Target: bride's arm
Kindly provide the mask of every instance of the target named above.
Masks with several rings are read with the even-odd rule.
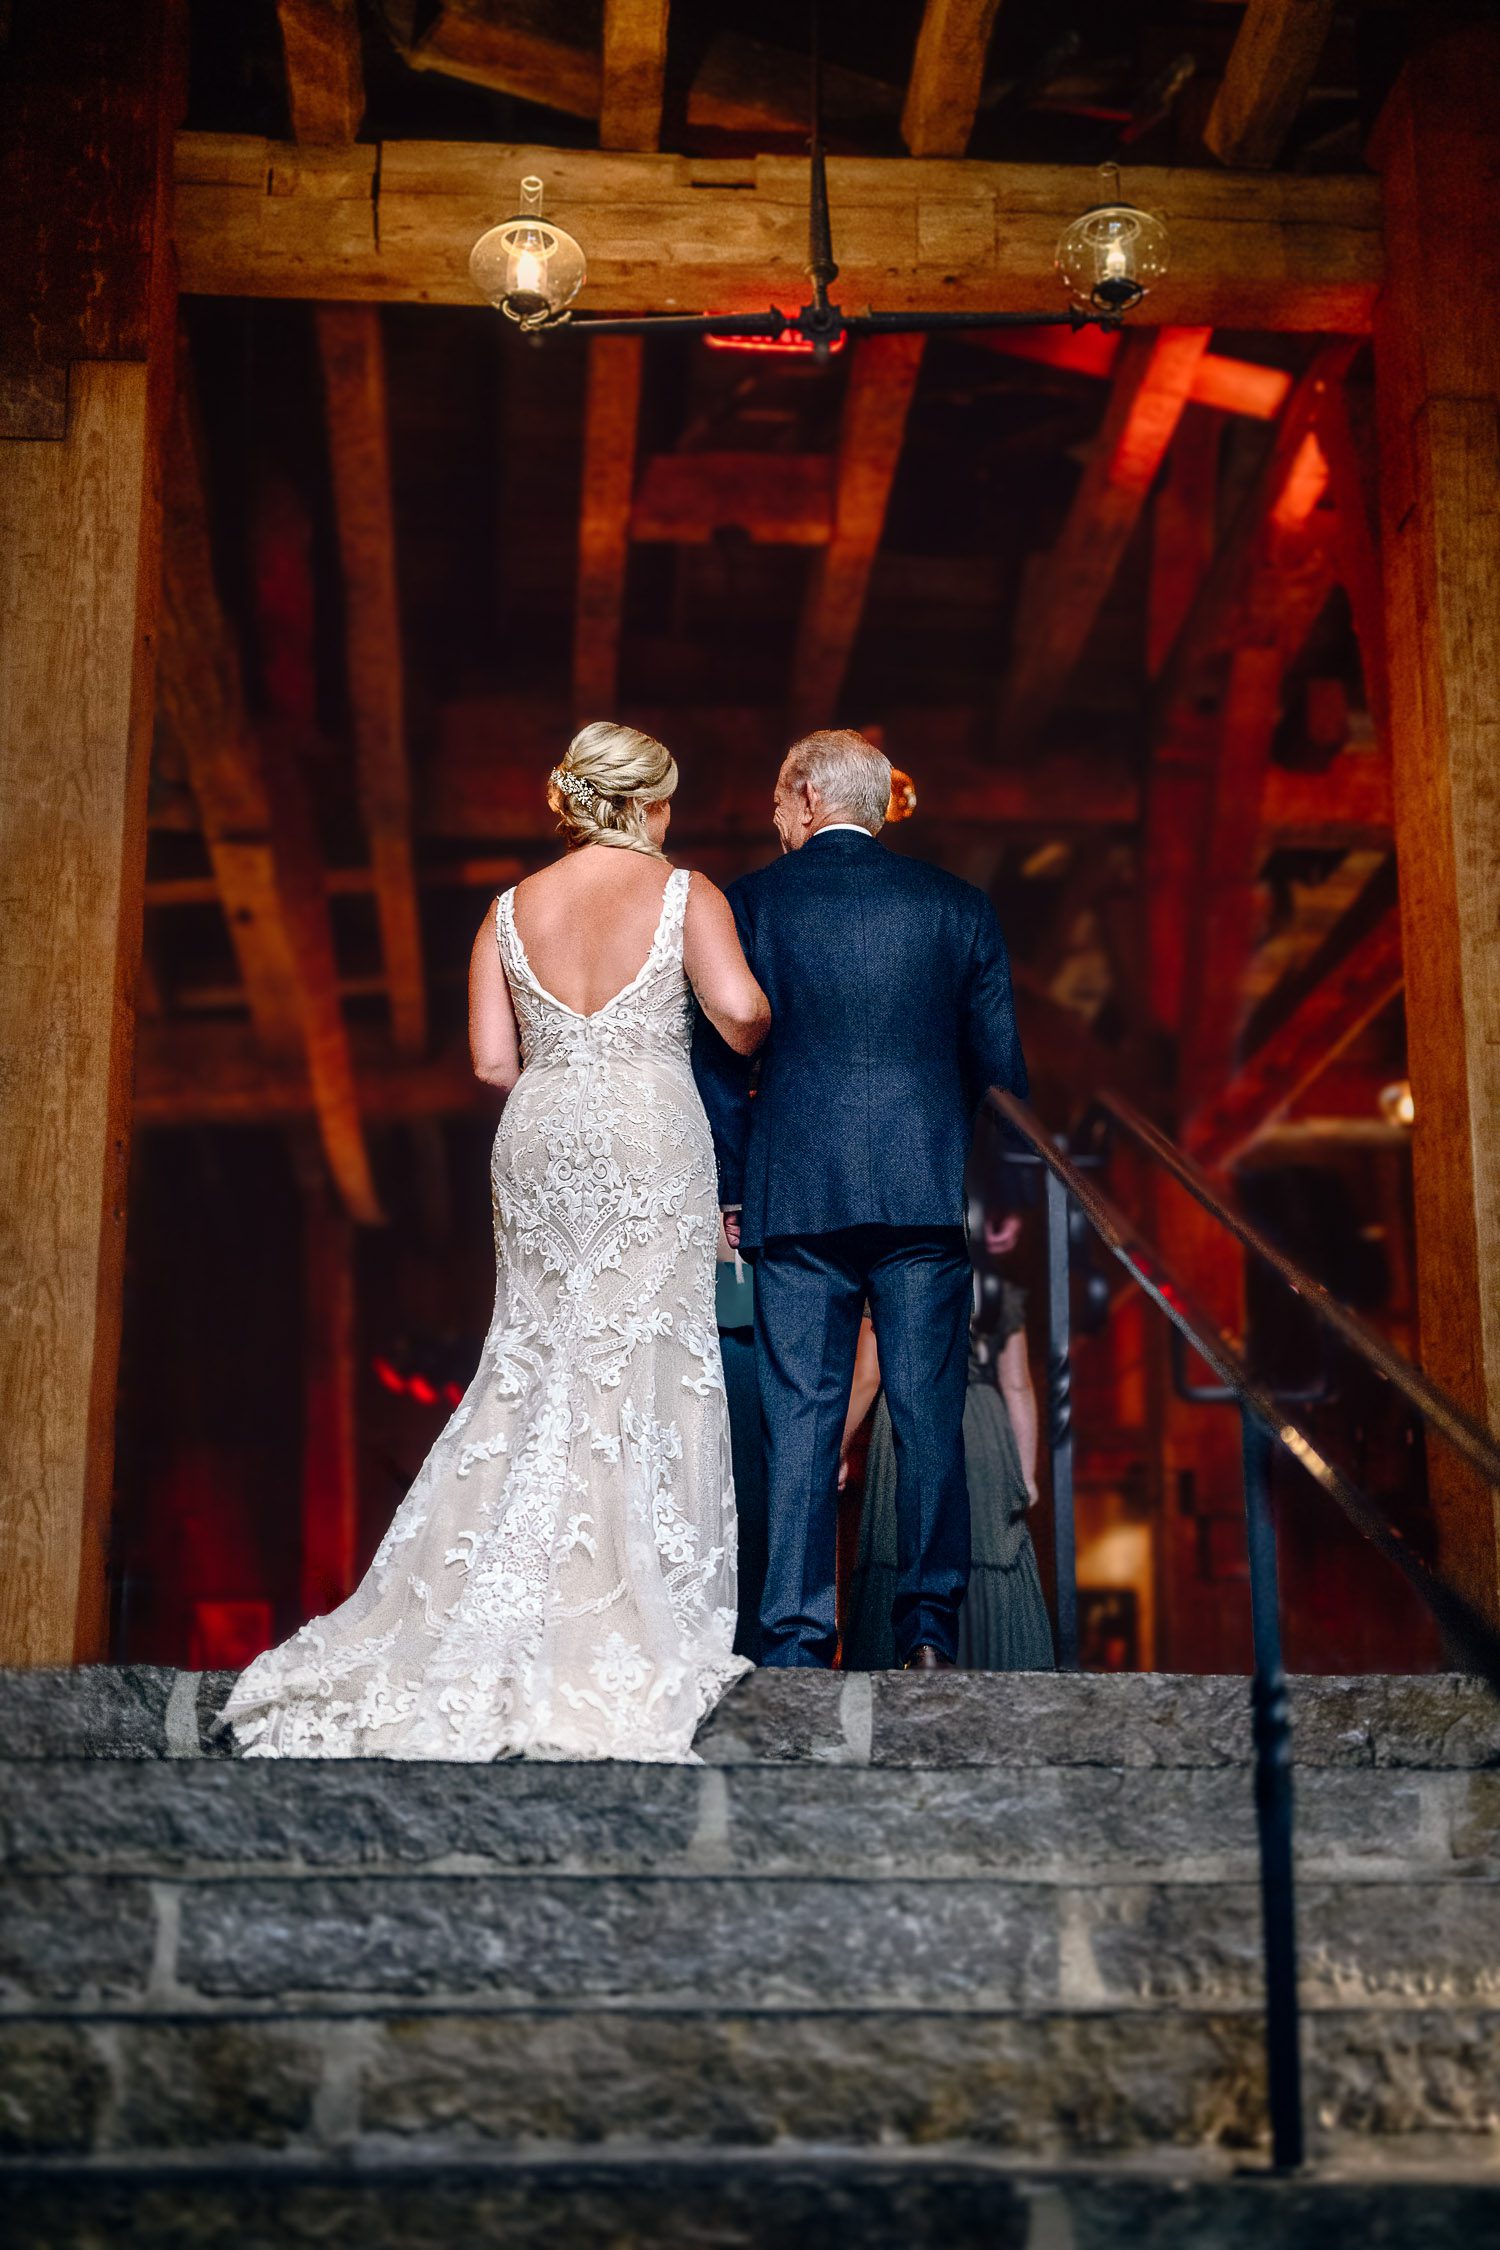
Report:
[[[509,1093],[521,1073],[519,1034],[507,980],[500,960],[492,907],[478,931],[471,955],[469,979],[469,1041],[474,1074],[483,1082]]]
[[[740,1056],[757,1052],[770,1029],[770,1006],[745,960],[731,907],[722,892],[701,873],[692,873],[684,922],[684,967],[703,1011],[727,1044]]]

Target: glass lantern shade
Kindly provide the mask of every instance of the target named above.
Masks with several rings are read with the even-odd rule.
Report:
[[[586,264],[580,244],[563,228],[541,216],[542,182],[533,176],[522,181],[522,209],[518,215],[488,230],[473,246],[469,262],[470,276],[481,295],[525,329],[541,328],[561,318],[586,281]]]
[[[1168,267],[1167,227],[1157,217],[1120,202],[1094,207],[1072,222],[1059,238],[1055,262],[1074,304],[1083,310],[1119,315],[1137,305]]]

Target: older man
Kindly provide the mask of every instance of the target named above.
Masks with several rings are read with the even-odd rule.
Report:
[[[964,1171],[977,1107],[991,1084],[1026,1093],[1005,942],[986,896],[943,870],[889,852],[876,841],[890,801],[890,767],[881,752],[854,731],[818,730],[791,747],[777,780],[772,817],[785,855],[729,891],[746,956],[773,1009],[753,1102],[749,1070],[703,1023],[694,1059],[716,1140],[726,1224],[755,1262],[758,1376],[767,1461],[768,1562],[761,1614],[762,1662],[775,1666],[828,1666],[836,1648],[836,1498],[839,1452],[863,1306],[870,1305],[898,1459],[898,1587],[892,1617],[896,1654],[909,1669],[951,1666],[970,1557],[962,1436],[971,1276],[962,1227]]]

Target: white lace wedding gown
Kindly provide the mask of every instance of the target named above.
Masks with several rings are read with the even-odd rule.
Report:
[[[487,1760],[515,1753],[558,1759],[690,1760],[697,1723],[747,1663],[731,1654],[736,1602],[736,1529],[726,1400],[714,1313],[717,1194],[711,1136],[689,1063],[693,1003],[681,960],[688,873],[669,875],[658,928],[644,967],[603,1009],[584,1017],[547,993],[533,973],[515,926],[512,891],[496,901],[496,935],[521,1034],[523,1071],[503,1110],[491,1157],[498,1276],[495,1311],[478,1371],[393,1520],[364,1581],[346,1603],[256,1660],[236,1683],[222,1716],[249,1755]]]

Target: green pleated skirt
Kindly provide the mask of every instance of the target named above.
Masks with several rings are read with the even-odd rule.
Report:
[[[1026,1488],[1009,1415],[990,1371],[968,1385],[964,1416],[966,1475],[970,1501],[972,1560],[968,1589],[959,1615],[957,1661],[961,1668],[986,1671],[1055,1669],[1051,1626],[1026,1516]],[[896,1470],[894,1439],[884,1396],[877,1404],[868,1453],[859,1543],[844,1641],[843,1665],[846,1669],[883,1670],[897,1666],[890,1611],[897,1587]]]

